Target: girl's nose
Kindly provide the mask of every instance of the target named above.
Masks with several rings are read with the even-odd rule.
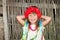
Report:
[[[34,16],[35,15],[30,16],[33,18]]]

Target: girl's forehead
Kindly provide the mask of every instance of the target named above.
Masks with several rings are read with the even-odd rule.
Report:
[[[33,14],[37,14],[34,12],[30,13]]]

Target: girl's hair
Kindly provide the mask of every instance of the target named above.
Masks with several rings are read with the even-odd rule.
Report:
[[[42,14],[38,7],[36,6],[29,6],[26,10],[24,14],[26,19],[27,19],[27,23],[29,24],[30,23],[28,19],[28,15],[32,12],[36,13],[38,17],[37,24],[39,27],[40,16],[41,18]]]

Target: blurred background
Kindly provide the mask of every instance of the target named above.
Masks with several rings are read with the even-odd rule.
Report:
[[[21,25],[17,22],[16,17],[18,15],[23,15],[25,10],[26,10],[27,7],[32,6],[36,6],[41,10],[42,14],[46,16],[50,16],[52,19],[52,20],[49,25],[47,25],[44,33],[45,39],[46,40],[60,40],[60,0],[0,0],[0,40],[20,40],[22,36],[22,29]]]

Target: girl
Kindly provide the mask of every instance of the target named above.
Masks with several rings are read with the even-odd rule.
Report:
[[[51,17],[45,16],[42,15],[40,10],[35,6],[30,6],[29,8],[28,6],[28,10],[27,8],[24,14],[25,15],[18,16],[16,17],[19,23],[23,26],[24,26],[23,29],[23,34],[21,40],[45,40],[43,34],[44,26],[45,26],[51,21]],[[45,19],[43,21],[40,19]]]

